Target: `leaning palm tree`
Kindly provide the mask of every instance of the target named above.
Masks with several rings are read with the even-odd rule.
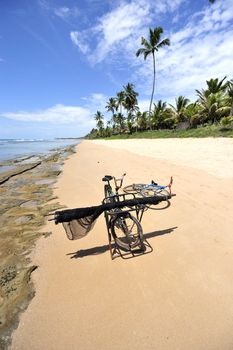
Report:
[[[163,32],[163,28],[159,27],[157,27],[153,29],[149,28],[149,40],[146,40],[143,36],[141,39],[141,44],[143,47],[141,48],[136,52],[136,56],[144,55],[144,60],[146,60],[149,55],[152,55],[153,61],[153,84],[151,97],[149,109],[149,119],[151,114],[151,109],[153,100],[155,84],[155,73],[156,75],[155,68],[155,52],[157,51],[164,46],[169,45],[170,45],[170,41],[168,38],[161,40],[161,35]]]

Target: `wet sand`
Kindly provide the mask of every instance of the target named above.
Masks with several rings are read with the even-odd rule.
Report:
[[[146,212],[142,222],[145,235],[154,252],[127,260],[119,258],[112,261],[108,250],[106,229],[103,214],[98,220],[97,224],[88,236],[78,241],[68,241],[62,227],[49,221],[45,229],[53,232],[47,239],[41,238],[32,254],[33,264],[40,266],[32,275],[36,290],[36,294],[26,311],[22,315],[18,329],[13,333],[12,349],[27,350],[52,349],[80,349],[85,350],[104,349],[159,349],[200,350],[212,349],[231,350],[233,346],[233,269],[233,218],[232,214],[233,174],[229,174],[233,151],[230,145],[227,152],[220,152],[216,160],[211,158],[211,171],[209,166],[203,166],[206,155],[202,151],[205,140],[193,140],[193,153],[188,146],[189,140],[182,140],[183,158],[177,160],[180,149],[180,139],[176,143],[172,140],[167,140],[167,153],[163,150],[163,157],[149,156],[147,140],[144,145],[140,142],[140,152],[136,150],[139,140],[120,141],[122,149],[117,149],[115,143],[85,141],[78,145],[76,154],[66,161],[63,172],[57,183],[54,195],[58,196],[60,203],[70,208],[95,205],[99,204],[103,197],[103,184],[101,180],[104,174],[120,175],[126,171],[125,185],[135,182],[149,182],[152,178],[161,183],[166,183],[172,174],[174,178],[173,191],[178,195],[172,199],[172,204],[168,209],[161,211],[152,210]],[[159,140],[151,140],[151,152],[155,151]],[[217,139],[216,145],[226,141]],[[183,159],[195,160],[187,164]],[[131,152],[126,150],[131,143]],[[199,157],[195,154],[199,148]],[[198,166],[198,158],[202,164]],[[219,152],[218,145],[215,152]]]
[[[60,207],[53,194],[52,186],[56,181],[57,176],[61,173],[63,160],[74,150],[71,148],[68,150],[62,149],[52,152],[48,155],[38,156],[23,157],[7,161],[0,162],[0,193],[1,197],[0,206],[0,309],[0,350],[7,348],[13,329],[17,327],[18,323],[19,315],[27,306],[34,294],[34,288],[31,282],[31,274],[38,267],[30,261],[29,254],[35,246],[36,240],[42,236],[48,236],[49,233],[40,229],[45,222],[45,215],[52,210]]]

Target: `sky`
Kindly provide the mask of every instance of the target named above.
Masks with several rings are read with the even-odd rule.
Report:
[[[160,49],[156,57],[156,80],[154,101],[161,99],[174,105],[176,96],[182,95],[193,101],[197,99],[195,89],[205,88],[207,80],[211,78],[233,78],[233,0],[217,0],[211,5],[208,0],[63,0],[0,0],[0,138],[37,138],[50,139],[56,137],[78,137],[86,135],[95,125],[94,115],[98,109],[105,115],[106,120],[112,116],[105,109],[108,99],[115,96],[129,82],[135,84],[135,89],[139,94],[138,100],[141,111],[148,110],[152,87],[153,71],[152,61],[150,57],[145,61],[142,57],[136,57],[135,53],[141,46],[141,36],[148,38],[149,28],[162,27],[164,31],[161,39],[170,38],[171,46]]]

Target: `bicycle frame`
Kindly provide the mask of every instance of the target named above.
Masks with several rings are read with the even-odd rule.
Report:
[[[146,185],[145,188],[146,189],[152,186],[153,187],[156,189],[160,190],[168,188],[169,190],[170,195],[171,193],[171,188],[173,181],[173,177],[171,176],[169,184],[165,186],[156,184],[157,183],[154,183],[153,179],[151,183],[151,184]]]
[[[119,209],[112,210],[104,212],[105,219],[108,233],[109,245],[110,254],[112,259],[114,258],[114,255],[118,253],[121,257],[130,254],[134,257],[134,252],[130,247],[129,251],[123,254],[121,251],[120,247],[115,244],[115,248],[113,250],[113,244],[111,229],[111,223],[113,219],[119,216],[119,220],[122,220],[122,223],[119,223],[123,226],[125,225],[124,220],[120,219],[121,216],[126,217],[132,212],[136,213],[136,219],[141,222],[144,212],[147,208],[142,205],[138,205],[133,208]],[[133,199],[137,197],[133,194],[119,194],[118,190],[122,187],[124,176],[127,174],[123,174],[121,178],[117,179],[112,176],[105,176],[102,180],[107,182],[106,186],[107,190],[105,188],[105,197],[102,202],[103,204],[107,203],[112,200],[113,201],[120,202],[124,201],[128,199]],[[115,194],[110,183],[114,179],[115,187]],[[149,248],[148,252],[152,251],[151,245],[147,245]],[[127,237],[128,236],[127,227],[124,231]],[[107,192],[112,195],[106,196]]]

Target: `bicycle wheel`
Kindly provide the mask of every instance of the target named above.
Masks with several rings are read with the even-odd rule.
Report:
[[[159,196],[168,198],[170,197],[170,193],[165,189],[157,188],[154,186],[148,186],[140,191],[143,197],[151,197],[155,196],[159,197]],[[160,210],[168,208],[171,204],[169,200],[168,199],[166,200],[161,201],[157,204],[153,205],[148,205],[146,206],[150,209],[156,210]]]
[[[142,250],[143,250],[144,246],[143,241],[143,234],[142,227],[139,221],[129,213],[119,213],[112,219],[111,226],[111,232],[114,239],[117,245],[122,248],[128,251],[129,251],[133,248],[139,247],[138,248]]]
[[[139,193],[139,195],[141,191],[146,185],[144,184],[131,184],[133,185],[129,185],[123,188],[123,191],[126,193]]]

